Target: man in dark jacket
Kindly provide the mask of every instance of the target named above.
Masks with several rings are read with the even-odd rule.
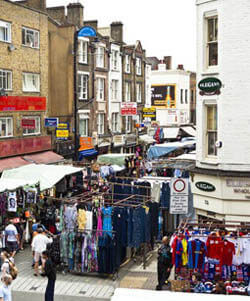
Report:
[[[158,262],[157,266],[158,278],[158,284],[156,288],[156,290],[162,290],[162,288],[165,283],[165,281],[167,281],[170,275],[172,266],[172,258],[171,249],[169,245],[169,238],[165,236],[162,240],[162,246],[159,248],[158,253]]]
[[[46,288],[45,297],[45,301],[54,301],[54,293],[56,277],[56,271],[55,266],[54,266],[52,261],[49,257],[49,255],[48,251],[44,251],[42,254],[42,256],[45,261],[45,265],[44,272],[43,276],[47,276],[48,278],[48,283]]]

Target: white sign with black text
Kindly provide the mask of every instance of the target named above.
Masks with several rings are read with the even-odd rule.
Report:
[[[178,178],[172,178],[170,184],[171,193],[170,204],[170,214],[187,214],[188,212],[188,179]]]

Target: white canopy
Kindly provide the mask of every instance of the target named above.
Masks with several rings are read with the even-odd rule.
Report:
[[[139,136],[139,141],[140,141],[146,144],[151,144],[156,142],[155,138],[154,140],[153,137],[150,136],[146,134],[145,135]]]
[[[31,180],[15,179],[11,179],[7,178],[5,179],[1,178],[0,181],[0,192],[11,191],[13,191],[19,188],[21,188],[25,186],[32,186],[38,183],[34,180],[30,179]]]
[[[73,174],[78,172],[82,170],[82,168],[77,168],[67,165],[55,165],[33,164],[28,165],[13,169],[4,171],[1,179],[11,179],[27,181],[35,181],[36,183],[40,182],[40,190],[42,191],[51,188],[55,185],[67,175]]]
[[[113,298],[112,296],[111,301],[150,301],[154,300],[161,301],[178,301],[182,300],[191,301],[201,301],[199,300],[208,301],[243,301],[247,296],[227,295],[208,294],[186,293],[180,293],[165,291],[157,291],[137,289],[133,289],[117,288],[114,293]]]
[[[171,127],[167,128],[163,128],[164,138],[167,139],[174,139],[178,136],[179,132],[179,127]]]

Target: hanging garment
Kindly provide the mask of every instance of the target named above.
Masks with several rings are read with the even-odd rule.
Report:
[[[86,211],[86,229],[91,230],[93,229],[93,215],[92,211]]]
[[[112,218],[111,218],[113,209],[114,208],[110,207],[105,208],[105,206],[102,210],[103,216],[103,231],[108,232],[106,233],[112,237]]]
[[[77,223],[78,221],[78,229],[80,230],[84,230],[86,227],[87,220],[86,211],[83,209],[79,209],[78,212]]]
[[[160,202],[160,197],[161,187],[160,185],[162,184],[154,182],[153,185],[151,194],[152,196],[152,200],[158,203]]]
[[[163,182],[165,183],[162,183],[161,193],[160,202],[160,206],[164,208],[169,208],[170,204],[170,190],[169,183]]]
[[[188,264],[188,255],[187,251],[188,243],[186,239],[182,239],[182,247],[183,251],[182,256],[182,265],[185,266]]]
[[[223,250],[222,252],[222,256],[221,265],[232,266],[233,257],[235,254],[235,247],[233,243],[226,240],[222,242],[221,242]]]
[[[243,247],[243,263],[246,264],[250,264],[250,236],[248,235],[243,238],[240,239],[242,239]]]
[[[29,242],[30,238],[31,238],[29,228],[29,222],[27,219],[26,223],[25,232],[25,242]]]
[[[17,201],[16,192],[9,192],[8,203],[8,211],[11,212],[17,212]]]
[[[75,226],[76,226],[77,216],[77,208],[75,206],[71,207],[72,206],[67,206],[65,207],[64,218],[65,226],[66,230],[74,230]]]
[[[95,235],[100,236],[102,236],[102,229],[103,231],[102,222],[102,211],[99,207],[98,209],[98,213],[97,222],[97,234]]]

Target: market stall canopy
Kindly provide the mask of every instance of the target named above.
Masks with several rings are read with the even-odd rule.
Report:
[[[145,135],[139,136],[139,142],[146,144],[151,144],[156,142],[156,140],[152,137],[146,134]]]
[[[186,133],[191,136],[196,137],[196,131],[193,127],[189,126],[185,126],[187,127],[181,127],[181,131],[182,130]]]
[[[125,159],[130,157],[135,155],[133,154],[104,154],[106,155],[102,155],[98,156],[97,162],[98,164],[107,165],[116,165],[121,166],[121,167],[125,165]]]
[[[26,161],[20,156],[15,156],[17,157],[13,157],[4,159],[0,159],[0,172],[5,171],[3,170],[11,169],[26,165],[30,164],[31,163]]]
[[[184,293],[164,291],[155,291],[149,290],[135,289],[117,288],[114,293],[113,298],[112,296],[111,301],[150,301],[154,300],[161,301],[178,301],[182,300],[191,301],[201,301],[199,300],[208,301],[243,301],[247,296],[229,295],[208,294],[194,293]]]
[[[156,159],[160,157],[165,156],[178,149],[184,148],[188,148],[195,144],[197,142],[194,140],[190,140],[192,141],[178,142],[173,142],[161,144],[158,144],[150,147],[147,154],[148,159],[151,160]]]
[[[78,168],[66,165],[53,165],[33,164],[29,164],[31,165],[24,166],[10,170],[5,170],[2,175],[1,179],[14,179],[28,181],[32,180],[40,183],[40,189],[41,191],[52,188],[55,185],[66,176],[76,173],[82,170],[82,168]]]
[[[31,163],[42,164],[47,164],[58,163],[64,161],[64,158],[61,156],[57,154],[52,151],[44,151],[46,152],[42,152],[34,154],[23,156],[24,157],[22,158]]]
[[[176,157],[175,160],[180,160],[195,161],[196,159],[196,151],[191,152],[186,154],[183,154],[179,156]]]
[[[86,150],[83,150],[79,151],[79,160],[80,162],[83,158],[88,157],[96,156],[98,155],[98,151],[97,151],[94,149],[90,149]]]
[[[27,186],[33,186],[37,184],[38,184],[35,180],[29,179],[31,180],[13,179],[6,178],[6,179],[1,178],[0,181],[0,192],[10,191],[14,191],[20,188]]]
[[[172,128],[163,128],[164,138],[167,139],[176,139],[179,133],[179,127],[174,127]]]

